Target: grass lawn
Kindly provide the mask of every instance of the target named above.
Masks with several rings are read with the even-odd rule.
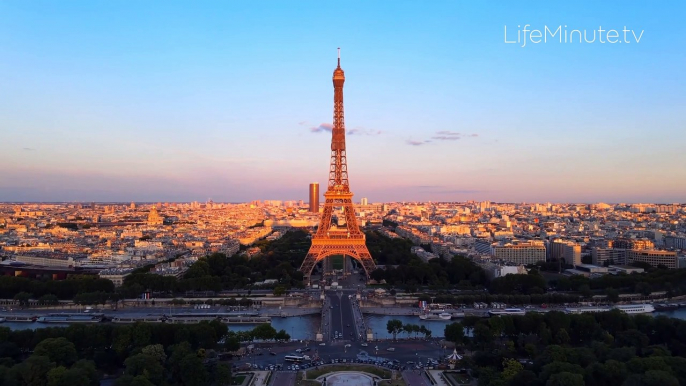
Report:
[[[452,381],[458,384],[469,384],[471,381],[471,377],[466,374],[461,374],[454,372],[444,372],[444,375]]]
[[[361,365],[351,364],[353,365],[339,364],[333,365],[319,366],[319,369],[306,370],[306,379],[315,379],[325,374],[338,371],[351,371],[364,372],[378,376],[384,379],[390,379],[391,375],[391,371],[378,368],[374,366]]]
[[[242,385],[244,381],[247,377],[247,375],[237,375],[232,377],[232,385]]]

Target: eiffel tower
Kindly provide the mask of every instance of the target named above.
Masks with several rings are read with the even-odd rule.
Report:
[[[343,86],[345,79],[344,72],[340,66],[340,47],[338,53],[338,65],[333,74],[334,96],[334,109],[329,177],[327,190],[324,194],[325,200],[324,207],[317,232],[312,238],[312,244],[300,268],[305,278],[309,279],[314,266],[319,262],[332,255],[340,255],[349,256],[360,262],[365,270],[367,278],[376,267],[374,262],[365,243],[365,236],[357,224],[352,200],[353,194],[349,188],[346,154],[343,100]],[[341,227],[331,223],[335,208],[341,208],[344,215],[345,225]]]

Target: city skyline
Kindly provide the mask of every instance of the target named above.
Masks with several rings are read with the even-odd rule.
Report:
[[[331,124],[330,72],[339,45],[346,73],[346,113],[350,177],[355,188],[355,202],[366,196],[370,202],[437,201],[668,203],[686,201],[686,156],[681,149],[686,133],[683,63],[686,29],[677,18],[686,7],[679,2],[641,3],[491,5],[443,2],[422,5],[400,2],[393,5],[348,3],[336,11],[347,24],[335,29],[324,24],[332,9],[316,2],[296,11],[281,3],[263,11],[249,4],[200,5],[193,7],[155,2],[131,5],[97,3],[0,3],[0,69],[10,75],[0,91],[0,161],[5,166],[0,178],[0,201],[186,202],[191,201],[243,202],[268,199],[307,200],[309,182],[326,182]],[[510,44],[503,41],[503,26],[512,40],[519,26],[561,25],[586,30],[602,27],[643,31],[640,41],[622,45]]]

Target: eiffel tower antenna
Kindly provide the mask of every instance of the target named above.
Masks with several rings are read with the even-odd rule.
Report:
[[[308,280],[315,265],[329,256],[338,255],[348,256],[360,262],[364,269],[367,276],[376,268],[375,264],[365,244],[365,236],[357,224],[352,198],[353,194],[349,188],[345,135],[343,100],[343,87],[345,80],[344,72],[340,66],[340,47],[338,53],[338,65],[333,74],[334,96],[334,109],[329,177],[324,206],[317,232],[312,238],[312,244],[301,266],[300,270]],[[345,227],[332,227],[332,219],[335,208],[341,208],[345,218]]]

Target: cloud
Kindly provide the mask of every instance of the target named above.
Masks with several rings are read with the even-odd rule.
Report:
[[[382,134],[382,130],[376,130],[366,129],[361,127],[357,127],[352,129],[347,130],[347,134],[350,135],[378,135]]]
[[[378,135],[382,134],[382,130],[375,130],[367,129],[360,127],[354,127],[356,128],[346,130],[346,134],[351,135]],[[333,128],[333,125],[329,123],[322,123],[318,126],[312,127],[308,130],[313,133],[331,132]]]
[[[318,126],[316,127],[312,127],[308,130],[313,133],[317,133],[324,132],[324,131],[331,132],[333,127],[332,124],[328,123],[322,123]]]
[[[409,145],[416,146],[420,146],[425,144],[431,142],[430,140],[421,141],[413,140],[408,140],[405,142]]]
[[[35,151],[35,150],[34,148],[24,147],[23,150],[26,151]]]
[[[478,137],[478,134],[465,134],[457,132],[445,130],[435,132],[436,136],[432,137],[432,139],[444,141],[452,141],[461,139],[471,137],[471,138]]]

